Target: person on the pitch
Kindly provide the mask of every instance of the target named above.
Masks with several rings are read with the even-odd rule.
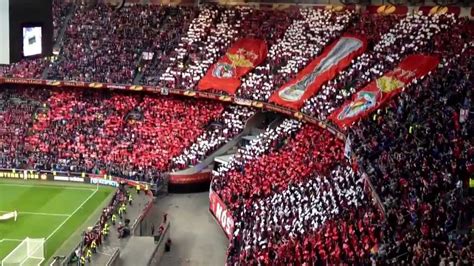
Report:
[[[137,194],[140,194],[140,188],[141,190],[140,184],[137,184],[136,187]]]

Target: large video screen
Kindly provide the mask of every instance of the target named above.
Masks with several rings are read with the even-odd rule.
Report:
[[[24,26],[23,29],[23,56],[28,57],[42,54],[42,27],[40,26]]]

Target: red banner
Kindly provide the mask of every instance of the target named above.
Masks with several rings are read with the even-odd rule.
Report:
[[[231,213],[227,208],[218,195],[211,188],[210,191],[209,197],[210,203],[210,210],[217,220],[229,239],[231,240],[234,229],[234,222]]]
[[[235,94],[235,92],[241,84],[240,78],[245,75],[261,63],[263,62],[267,54],[267,46],[265,41],[257,39],[242,39],[233,44],[233,45],[221,59],[209,69],[204,77],[200,81],[198,85],[199,90],[215,89],[224,91],[230,94]]]
[[[344,129],[359,119],[366,116],[373,111],[377,109],[396,95],[415,78],[419,78],[425,75],[432,70],[436,68],[439,62],[438,58],[433,56],[417,55],[411,55],[402,60],[396,69],[387,73],[383,76],[373,81],[353,95],[352,100],[346,102],[329,116],[329,120],[335,123],[339,128]]]
[[[341,71],[346,68],[351,64],[351,60],[363,53],[366,49],[367,45],[366,39],[358,36],[346,34],[324,49],[323,53],[315,59],[301,71],[297,74],[296,78],[285,84],[281,88],[274,92],[269,101],[298,111],[304,105],[304,101],[317,93],[323,84],[332,79]]]

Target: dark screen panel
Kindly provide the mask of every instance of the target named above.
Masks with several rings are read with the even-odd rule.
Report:
[[[10,56],[11,62],[17,62],[23,58],[22,49],[23,51],[23,27],[26,25],[40,25],[42,28],[42,56],[48,56],[52,54],[53,42],[52,2],[53,0],[10,0]]]

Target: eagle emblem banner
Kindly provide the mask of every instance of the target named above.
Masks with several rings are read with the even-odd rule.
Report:
[[[230,47],[225,55],[216,63],[209,68],[205,76],[199,81],[198,88],[200,90],[208,90],[210,89],[221,90],[233,95],[240,85],[240,78],[245,75],[257,66],[263,62],[267,54],[267,46],[264,40],[245,38],[236,42]]]
[[[367,44],[366,39],[360,36],[346,34],[324,49],[323,53],[315,59],[301,71],[297,74],[296,78],[285,84],[270,96],[270,101],[282,106],[296,110],[299,110],[303,105],[305,100],[317,93],[323,84],[332,79],[341,71],[349,66],[354,58],[360,55],[366,50]]]
[[[411,55],[402,60],[395,69],[385,74],[381,77],[371,82],[365,87],[354,94],[351,100],[347,101],[339,108],[334,111],[328,118],[340,128],[345,129],[354,122],[363,117],[376,110],[402,91],[403,88],[416,78],[421,78],[437,67],[439,61],[438,57],[418,54],[416,55]]]

